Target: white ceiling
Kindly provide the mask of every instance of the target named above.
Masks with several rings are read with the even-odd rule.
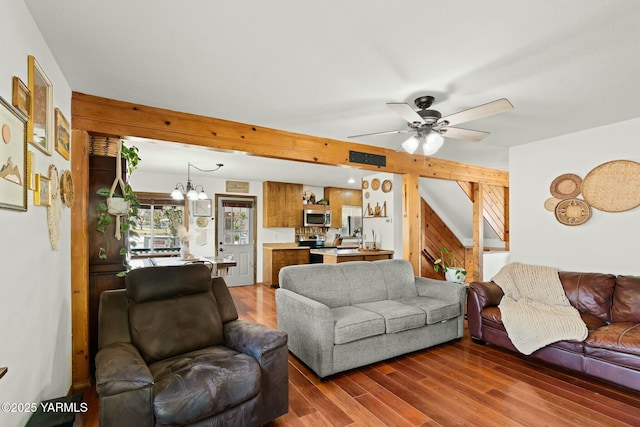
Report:
[[[437,97],[433,107],[446,115],[504,97],[516,107],[511,112],[467,123],[463,127],[492,132],[484,141],[477,143],[448,139],[436,157],[507,169],[509,147],[640,116],[640,103],[637,99],[640,70],[640,3],[634,0],[572,0],[554,1],[508,0],[445,1],[417,0],[285,1],[143,0],[25,0],[34,18],[73,91],[311,135],[344,140],[350,135],[405,128],[406,123],[384,104],[391,101],[412,103],[417,96],[428,94]],[[356,142],[397,148],[405,138],[401,135],[366,137]],[[185,170],[187,161],[195,162],[193,151],[181,158],[174,151],[161,167]],[[310,165],[298,169],[291,165],[290,174],[308,174]],[[145,158],[140,169],[158,167]],[[260,173],[260,167],[245,170],[245,174]],[[218,163],[218,156],[206,162]]]

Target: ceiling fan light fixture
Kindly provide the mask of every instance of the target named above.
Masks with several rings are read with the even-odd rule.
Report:
[[[512,110],[513,106],[507,99],[503,98],[442,117],[440,111],[430,109],[435,97],[427,95],[416,98],[414,102],[418,108],[417,111],[407,103],[389,102],[385,104],[407,122],[408,129],[403,129],[350,136],[350,138],[399,133],[417,133],[402,143],[402,149],[413,155],[422,142],[424,155],[429,156],[437,152],[444,143],[443,135],[445,132],[448,138],[475,141],[479,141],[488,136],[488,132],[459,128],[450,126],[506,112]]]
[[[403,149],[410,154],[414,154],[418,147],[420,142],[417,136],[413,136],[409,138],[401,145]]]
[[[429,156],[435,154],[442,146],[444,142],[443,136],[436,132],[431,131],[426,138],[423,147],[423,154]]]

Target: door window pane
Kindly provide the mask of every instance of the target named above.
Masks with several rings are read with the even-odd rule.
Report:
[[[223,227],[224,239],[224,244],[230,244],[245,245],[249,244],[248,208],[244,207],[240,207],[224,206],[224,223]]]

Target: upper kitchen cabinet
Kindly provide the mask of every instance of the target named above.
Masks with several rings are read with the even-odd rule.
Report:
[[[332,187],[324,187],[324,198],[329,201],[329,207],[332,215],[331,228],[342,228],[342,206],[362,206],[362,193],[360,189],[352,189]]]
[[[297,184],[268,181],[263,182],[263,225],[265,228],[276,227],[297,228],[302,227],[302,204],[303,188],[302,184]]]

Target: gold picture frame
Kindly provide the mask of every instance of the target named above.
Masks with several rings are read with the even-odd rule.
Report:
[[[27,165],[27,147],[26,139],[27,119],[15,108],[8,103],[4,98],[0,97],[0,208],[27,211],[27,177],[26,173]]]
[[[62,113],[60,109],[55,108],[55,147],[56,151],[60,154],[67,160],[69,160],[70,154],[70,127],[69,123]]]
[[[26,167],[26,174],[27,188],[30,190],[35,190],[35,175],[34,171],[36,167],[35,162],[35,152],[31,151],[32,150],[27,150]],[[26,140],[26,131],[25,133],[25,142]],[[26,129],[26,122],[25,127]]]
[[[49,178],[41,174],[36,174],[35,179],[34,204],[44,206],[51,206],[52,202],[51,193],[51,183]]]
[[[28,88],[30,93],[29,110],[29,115],[27,125],[27,136],[28,142],[32,144],[41,151],[50,156],[52,153],[52,140],[54,136],[53,97],[53,86],[34,56],[28,55]]]
[[[20,78],[14,75],[13,80],[12,105],[27,117],[29,116],[30,92],[28,88]]]

